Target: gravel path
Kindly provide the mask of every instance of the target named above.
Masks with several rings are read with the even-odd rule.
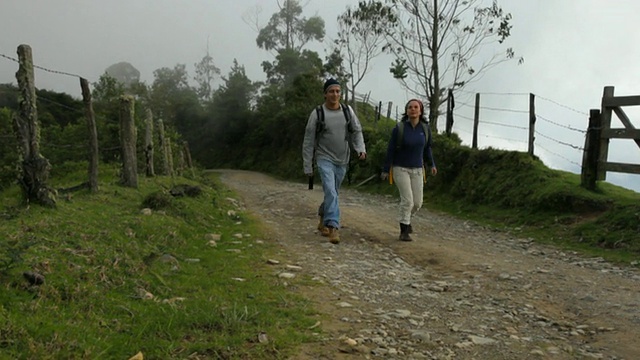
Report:
[[[406,243],[397,241],[396,198],[376,196],[346,189],[341,192],[341,207],[343,214],[342,243],[334,246],[317,233],[315,212],[322,196],[320,185],[310,192],[304,184],[279,181],[262,174],[242,171],[220,170],[223,182],[239,194],[243,207],[261,219],[281,249],[274,274],[292,273],[298,277],[305,276],[324,286],[301,286],[292,288],[312,300],[323,315],[319,325],[323,330],[317,342],[303,347],[294,360],[326,359],[640,359],[640,272],[632,268],[621,268],[596,258],[585,258],[506,233],[492,231],[471,223],[423,209],[414,221],[414,242]]]

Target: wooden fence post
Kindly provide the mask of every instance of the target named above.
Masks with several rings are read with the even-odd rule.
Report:
[[[474,120],[473,134],[472,145],[472,149],[477,149],[478,147],[478,127],[479,121],[480,99],[480,93],[476,93],[475,101]]]
[[[80,82],[84,106],[87,119],[87,126],[89,137],[89,165],[88,169],[89,181],[89,190],[94,193],[98,191],[98,174],[99,152],[98,138],[94,111],[92,105],[92,98],[88,82],[85,78],[80,78]]]
[[[153,130],[154,130],[152,109],[146,108],[145,129],[145,143],[144,147],[146,174],[147,176],[151,177],[155,176],[154,163],[154,153]]]
[[[529,104],[529,133],[528,150],[528,154],[532,157],[534,154],[535,129],[536,118],[535,111],[535,95],[532,93],[530,93]]]
[[[134,98],[129,95],[124,95],[120,97],[120,137],[122,156],[122,161],[121,184],[128,187],[137,188],[138,184],[137,173],[136,135],[136,131],[134,119]]]
[[[159,149],[161,150],[162,156],[163,165],[162,172],[163,175],[168,176],[172,175],[172,173],[169,162],[169,158],[170,154],[168,152],[168,148],[165,137],[163,119],[158,119],[157,123],[158,127],[159,143]]]
[[[447,101],[446,123],[446,127],[445,131],[447,136],[451,136],[452,129],[454,120],[453,115],[453,110],[455,106],[453,94],[453,90],[449,88],[448,92]]]
[[[168,171],[167,171],[170,176],[174,176],[175,174],[172,149],[171,143],[171,139],[165,136],[164,138],[165,148],[165,154],[168,167]]]
[[[184,153],[186,164],[188,168],[193,168],[192,159],[190,154],[189,145],[187,141],[183,141],[183,145]]]
[[[387,114],[387,118],[391,119],[392,105],[393,105],[392,101],[389,101],[388,104]]]
[[[601,114],[599,109],[591,109],[590,112],[589,123],[587,133],[585,140],[585,145],[583,155],[581,178],[581,186],[592,191],[596,189],[596,185],[598,169],[598,162],[600,146],[601,124]]]
[[[19,90],[19,110],[13,117],[14,128],[20,148],[22,158],[20,183],[27,203],[33,201],[45,206],[56,207],[56,191],[46,185],[51,167],[49,161],[40,154],[40,133],[37,112],[35,82],[33,66],[32,50],[30,45],[18,45],[19,69],[16,74]]]
[[[604,88],[601,109],[601,131],[607,131],[611,128],[612,108],[605,105],[605,99],[614,97],[614,86],[608,86]],[[598,164],[606,164],[608,157],[608,150],[610,139],[601,137],[599,140]],[[597,171],[597,180],[606,180],[606,166],[598,166]]]

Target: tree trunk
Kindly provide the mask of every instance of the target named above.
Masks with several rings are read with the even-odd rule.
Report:
[[[56,207],[56,191],[46,185],[51,167],[49,161],[40,154],[39,149],[40,133],[37,112],[35,84],[34,77],[32,53],[31,47],[27,45],[20,45],[17,50],[19,58],[19,69],[16,75],[20,92],[19,99],[19,113],[13,117],[14,128],[18,141],[22,158],[22,172],[19,180],[27,203],[34,202],[47,206]]]
[[[195,175],[193,168],[193,164],[192,159],[190,154],[189,145],[187,141],[183,141],[183,147],[184,157],[186,164],[187,167],[190,171],[192,176],[196,176]]]
[[[432,42],[431,47],[431,62],[433,81],[433,90],[431,95],[431,99],[429,99],[430,105],[430,111],[429,118],[431,129],[434,133],[437,133],[438,119],[438,110],[440,106],[441,96],[439,73],[439,61],[438,57],[439,49],[439,38],[438,29],[440,25],[440,19],[438,7],[438,1],[434,0],[433,3],[434,7],[433,26],[431,38]]]
[[[138,185],[137,172],[136,139],[136,130],[134,120],[134,97],[127,95],[125,95],[120,98],[120,138],[122,153],[122,161],[121,184],[128,187],[137,188]]]
[[[80,81],[83,99],[85,107],[86,118],[89,137],[89,166],[88,170],[89,178],[89,190],[94,193],[98,191],[98,172],[99,152],[97,131],[93,107],[92,106],[92,99],[88,81],[84,78],[80,78]]]

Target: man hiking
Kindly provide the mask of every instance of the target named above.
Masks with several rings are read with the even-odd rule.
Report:
[[[341,93],[341,86],[337,80],[330,78],[323,85],[325,103],[313,110],[308,119],[305,131],[302,152],[304,173],[308,176],[313,176],[313,165],[314,157],[322,183],[324,198],[319,210],[320,221],[318,227],[322,235],[328,236],[330,242],[334,244],[339,243],[340,214],[338,192],[348,168],[350,156],[350,142],[357,153],[360,160],[365,160],[366,152],[362,131],[362,127],[356,115],[349,106],[340,103]]]

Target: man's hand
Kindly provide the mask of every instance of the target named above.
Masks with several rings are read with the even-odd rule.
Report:
[[[365,160],[366,158],[366,153],[364,152],[360,152],[359,155],[359,160]]]
[[[380,176],[381,180],[387,180],[389,177],[389,173],[385,172],[382,172]]]

